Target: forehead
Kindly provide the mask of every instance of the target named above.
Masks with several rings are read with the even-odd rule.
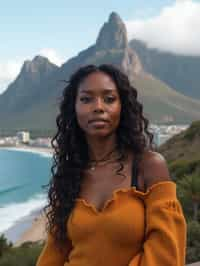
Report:
[[[107,92],[105,93],[113,92],[117,92],[117,88],[115,83],[110,76],[103,72],[96,72],[88,75],[80,84],[78,88],[78,92],[81,93],[90,93]]]

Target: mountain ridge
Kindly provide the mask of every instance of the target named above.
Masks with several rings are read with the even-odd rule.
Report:
[[[195,100],[178,93],[164,83],[145,71],[137,52],[129,47],[127,39],[127,33],[123,23],[119,16],[114,12],[109,16],[108,21],[101,27],[95,43],[89,47],[79,52],[77,56],[72,57],[59,67],[51,63],[41,56],[37,56],[30,62],[26,61],[20,73],[14,82],[8,88],[8,92],[5,92],[0,98],[0,128],[12,129],[21,127],[31,129],[41,129],[39,128],[56,129],[56,124],[55,122],[58,111],[58,105],[64,86],[63,80],[67,80],[72,73],[82,66],[88,64],[92,64],[99,65],[105,63],[113,64],[119,68],[128,75],[132,85],[136,87],[138,91],[138,99],[144,104],[144,111],[148,119],[156,123],[188,123],[200,117],[200,101]],[[27,68],[29,73],[35,73],[26,79],[26,72]],[[115,44],[108,40],[112,35],[112,41],[115,40]],[[23,82],[18,82],[21,78]]]
[[[200,99],[200,92],[199,88],[200,80],[200,56],[179,55],[169,52],[159,50],[155,48],[148,48],[146,43],[139,40],[134,39],[129,42],[129,46],[137,53],[146,72],[150,73],[158,78],[173,88],[177,91],[187,96]]]

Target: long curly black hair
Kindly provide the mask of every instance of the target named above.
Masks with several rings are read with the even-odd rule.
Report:
[[[59,113],[56,118],[57,132],[51,140],[51,143],[54,150],[53,159],[53,164],[51,168],[52,177],[48,185],[48,203],[44,209],[47,219],[47,231],[54,234],[55,239],[60,246],[67,240],[67,224],[68,218],[74,206],[76,197],[79,197],[80,187],[82,180],[83,172],[85,167],[89,161],[88,147],[82,130],[79,126],[76,118],[75,107],[75,102],[79,85],[89,74],[100,71],[110,76],[116,85],[120,96],[121,106],[121,113],[119,125],[116,131],[117,139],[117,144],[118,150],[121,155],[119,162],[124,159],[127,148],[132,150],[138,157],[147,149],[153,150],[153,134],[148,131],[149,120],[143,116],[143,105],[137,99],[138,94],[136,89],[131,85],[127,76],[122,70],[112,65],[104,64],[99,66],[91,65],[84,66],[78,69],[69,79],[65,88],[64,88],[59,106]],[[123,170],[123,166],[118,171]]]

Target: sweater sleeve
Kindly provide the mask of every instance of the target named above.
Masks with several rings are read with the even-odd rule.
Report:
[[[72,244],[70,240],[67,240],[66,245],[60,249],[56,246],[55,241],[53,237],[50,233],[48,233],[46,241],[41,253],[40,254],[37,261],[36,266],[63,266],[64,264],[68,259],[68,255],[70,251],[72,248]]]
[[[186,242],[186,238],[187,234],[186,231],[187,226],[185,218],[183,214],[182,207],[176,196],[176,184],[172,181],[162,181],[152,185],[143,196],[144,203],[146,211],[146,218],[145,237],[142,250],[132,258],[128,265],[129,266],[185,266]]]

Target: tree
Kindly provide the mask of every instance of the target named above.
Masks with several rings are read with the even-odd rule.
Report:
[[[12,243],[10,243],[12,242],[8,243],[6,238],[5,237],[3,233],[1,236],[0,234],[0,257],[2,257],[3,253],[7,250],[12,247]]]
[[[200,247],[200,223],[199,223],[196,221],[190,221],[188,222],[187,231],[187,245],[186,262],[187,264],[196,262],[200,260],[200,251],[199,253]]]

